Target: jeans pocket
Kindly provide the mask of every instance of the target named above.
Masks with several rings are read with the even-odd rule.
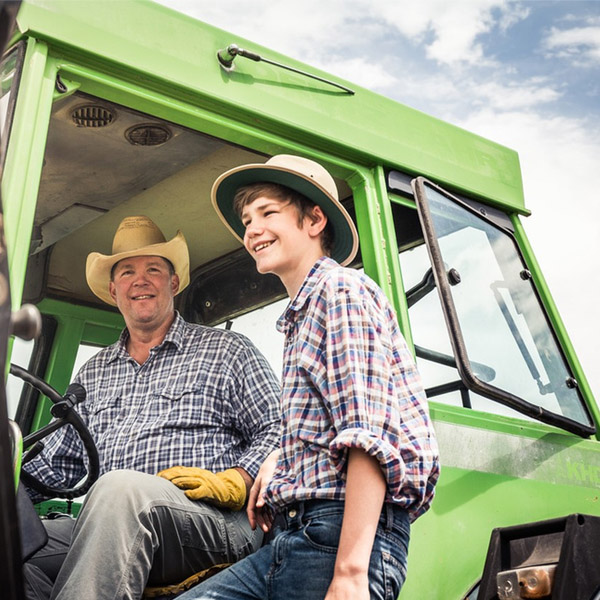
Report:
[[[305,525],[302,531],[305,540],[314,548],[325,552],[336,553],[339,543],[342,515],[336,515],[328,518],[316,517],[309,520]]]
[[[376,536],[369,568],[369,575],[371,598],[375,600],[396,600],[405,581],[409,536],[409,531],[396,530],[386,531],[379,527]]]

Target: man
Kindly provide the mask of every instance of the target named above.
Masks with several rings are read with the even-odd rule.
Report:
[[[365,275],[343,266],[351,262],[358,248],[358,236],[352,220],[338,200],[334,178],[319,164],[302,157],[278,154],[263,164],[242,165],[219,176],[212,189],[213,202],[220,216],[254,259],[259,273],[275,273],[285,286],[291,301],[276,325],[285,335],[282,403],[282,434],[280,448],[265,461],[252,490],[248,506],[251,522],[269,530],[273,518],[267,507],[280,514],[285,525],[266,546],[182,595],[181,600],[379,600],[397,597],[405,578],[410,524],[430,507],[439,471],[438,450],[421,381],[390,304],[380,288]]]
[[[278,445],[278,383],[267,363],[250,341],[239,334],[186,323],[174,309],[174,298],[189,282],[189,258],[186,242],[180,231],[169,241],[148,217],[128,217],[122,221],[114,237],[112,255],[92,253],[87,258],[86,277],[91,290],[106,303],[117,306],[127,325],[118,342],[100,352],[83,366],[75,380],[87,389],[87,400],[78,407],[96,442],[101,460],[101,477],[88,494],[73,531],[71,544],[54,584],[52,599],[140,599],[146,585],[158,586],[176,583],[211,566],[232,563],[258,548],[263,537],[252,530],[242,506],[263,459]],[[73,483],[86,474],[79,443],[66,427],[47,441],[45,451],[26,466],[30,473],[52,485]],[[55,555],[65,537],[64,530],[57,541],[53,528],[70,529],[61,518],[56,526],[49,520],[51,543],[30,561],[26,569],[30,598],[48,597],[52,577],[43,577],[44,553]]]

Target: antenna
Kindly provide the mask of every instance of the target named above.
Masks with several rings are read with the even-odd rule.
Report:
[[[253,52],[240,48],[237,44],[233,43],[224,49],[218,50],[217,55],[219,63],[223,69],[229,72],[234,69],[233,61],[237,55],[242,56],[256,62],[264,62],[299,74],[322,82],[340,89],[351,95],[355,94],[354,90],[332,81],[304,71],[265,58]]]

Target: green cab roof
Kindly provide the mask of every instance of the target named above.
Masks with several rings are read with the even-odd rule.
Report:
[[[175,96],[179,91],[199,107],[283,134],[292,139],[296,136],[316,149],[367,165],[381,164],[388,169],[398,169],[414,175],[423,175],[451,188],[515,212],[526,214],[518,154],[513,150],[277,53],[258,44],[183,15],[156,3],[143,0],[122,0],[118,2],[96,2],[84,0],[28,0],[21,5],[18,21],[19,33],[46,41],[53,52],[110,71],[136,73],[137,80],[169,90]],[[216,52],[232,43],[255,52],[268,59],[330,79],[354,90],[354,94],[269,64],[237,57],[233,71],[228,72],[219,65]]]

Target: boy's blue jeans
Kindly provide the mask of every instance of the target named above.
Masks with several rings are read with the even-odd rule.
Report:
[[[287,507],[284,514],[286,526],[277,532],[273,540],[261,549],[182,595],[177,600],[323,600],[332,579],[344,509],[344,502],[323,500],[303,502]],[[386,504],[380,518],[369,567],[370,600],[396,600],[406,575],[406,563],[410,529],[408,514],[402,509]]]

